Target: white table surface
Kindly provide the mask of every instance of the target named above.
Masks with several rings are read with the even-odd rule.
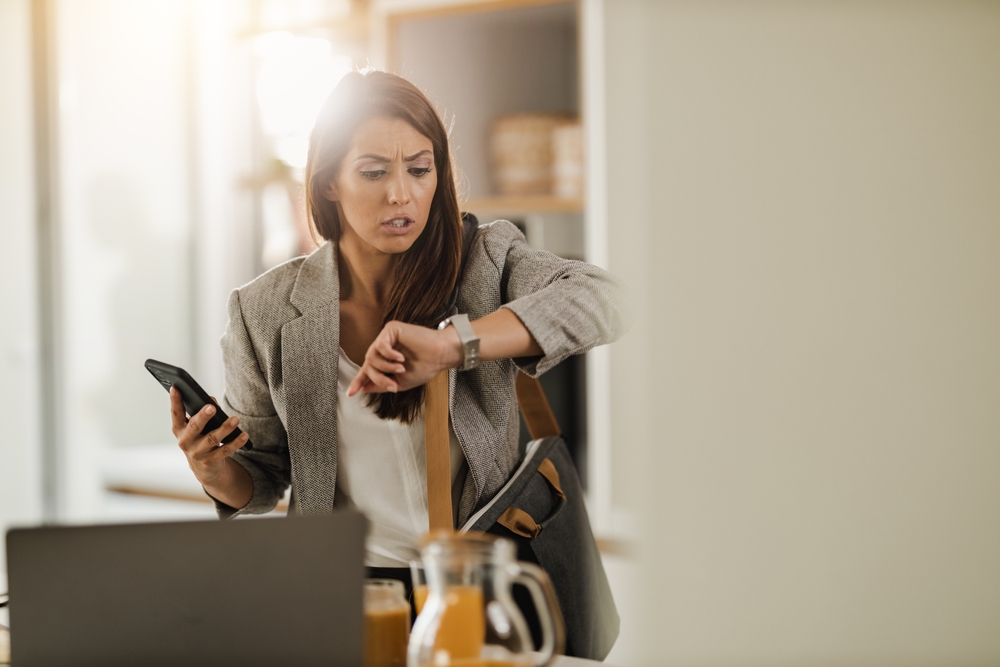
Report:
[[[603,665],[603,663],[584,659],[561,656],[553,663],[553,667],[581,667]],[[9,650],[4,653],[4,649],[3,639],[0,639],[0,664],[10,664],[4,660],[9,660]],[[9,649],[9,643],[6,647]]]
[[[552,667],[584,667],[604,664],[598,662],[584,659],[560,656]],[[5,630],[0,629],[0,664],[8,664],[9,658],[9,638]],[[4,608],[0,610],[0,624],[8,625],[8,610]],[[6,574],[0,571],[0,592],[6,592]]]
[[[579,667],[599,665],[605,665],[605,667],[612,667],[600,662],[572,657],[560,656],[555,662],[553,667]]]

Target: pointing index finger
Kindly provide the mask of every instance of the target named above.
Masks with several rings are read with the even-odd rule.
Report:
[[[347,397],[353,397],[361,388],[364,385],[367,378],[363,370],[360,370],[350,384],[346,393]]]

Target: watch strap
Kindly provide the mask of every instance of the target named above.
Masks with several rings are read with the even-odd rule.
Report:
[[[480,359],[480,340],[476,335],[472,327],[467,314],[458,314],[447,318],[438,325],[438,329],[442,330],[450,325],[454,326],[459,335],[463,350],[464,360],[460,370],[469,370],[478,366]]]

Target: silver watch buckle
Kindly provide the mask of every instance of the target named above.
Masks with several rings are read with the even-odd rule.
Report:
[[[464,360],[460,370],[470,370],[478,366],[480,359],[480,340],[475,334],[467,314],[457,314],[443,320],[437,327],[440,331],[450,325],[454,326],[460,338],[462,344]]]

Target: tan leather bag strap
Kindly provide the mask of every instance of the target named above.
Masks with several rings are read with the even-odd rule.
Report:
[[[514,506],[509,506],[496,521],[516,534],[530,539],[538,536],[542,530],[542,526],[536,522],[528,513]],[[549,458],[543,458],[539,464],[537,470],[548,482],[554,495],[562,501],[566,501],[567,497],[561,488],[560,478],[557,469]]]
[[[433,378],[425,387],[425,443],[428,498],[429,528],[431,532],[442,530],[450,531],[454,530],[452,514],[449,429],[448,422],[449,413],[448,408],[449,402],[448,371],[443,371]]]
[[[538,536],[542,529],[527,512],[513,506],[507,508],[497,520],[497,523],[504,526],[516,534],[526,538],[533,538]]]
[[[449,407],[448,371],[443,371],[425,385],[425,443],[428,499],[429,527],[431,531],[454,529],[452,511],[450,458],[450,443],[448,423]],[[537,439],[562,434],[539,381],[519,372],[516,379],[517,399],[532,438]]]
[[[532,377],[518,371],[515,384],[517,399],[532,439],[537,439],[560,435],[561,431],[538,379]]]
[[[538,467],[537,470],[547,481],[552,489],[554,495],[564,501],[568,498],[561,488],[561,484],[558,471],[555,466],[549,458],[543,458]]]

